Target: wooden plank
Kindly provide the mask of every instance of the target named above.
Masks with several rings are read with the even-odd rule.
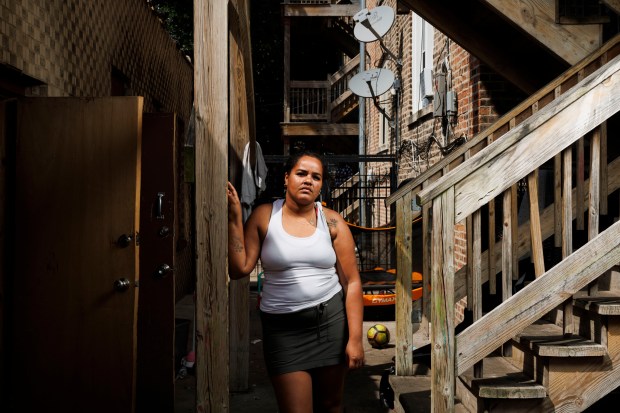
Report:
[[[481,254],[482,237],[481,222],[481,211],[478,210],[473,213],[472,220],[472,268],[471,275],[473,288],[472,289],[472,295],[468,297],[468,302],[470,301],[469,297],[471,297],[473,317],[474,321],[476,321],[482,318],[482,282],[481,275],[482,271],[481,267],[482,263]],[[474,365],[474,377],[478,378],[483,377],[483,360]]]
[[[541,228],[542,238],[545,239],[554,234],[554,204],[544,209],[541,215]],[[518,245],[519,257],[525,257],[530,250],[531,241],[530,236],[529,220],[520,226]],[[609,169],[611,178],[608,189],[610,193],[616,190],[620,189],[620,157],[610,163]],[[455,300],[457,301],[466,296],[466,280],[465,282],[466,273],[464,267],[456,273],[455,280]],[[487,267],[482,267],[482,283],[489,281],[489,275]],[[501,268],[501,254],[496,254],[496,267]],[[487,250],[482,253],[482,260],[485,261],[489,259]],[[496,244],[495,248],[501,251],[501,240]],[[586,181],[585,187],[589,188],[589,181]],[[584,195],[588,197],[589,193]]]
[[[229,111],[230,143],[231,159],[229,163],[229,177],[237,188],[241,188],[242,161],[245,145],[250,143],[250,148],[255,148],[254,102],[252,93],[253,89],[249,11],[249,0],[231,0],[229,10],[229,80],[230,106]],[[230,391],[247,391],[249,387],[250,349],[250,325],[249,312],[250,306],[249,287],[250,283],[249,276],[229,283],[230,357]],[[255,156],[250,159],[250,164],[255,165],[256,160]]]
[[[459,221],[500,193],[519,179],[538,167],[571,144],[580,137],[620,110],[620,57],[616,57],[613,61],[584,80],[579,87],[564,95],[538,112],[527,121],[508,132],[504,137],[475,155],[466,163],[440,179],[433,186],[418,193],[418,205],[423,204],[454,185],[456,197],[455,222]],[[592,112],[592,108],[597,108],[596,112]]]
[[[538,319],[540,315],[546,313],[578,291],[620,261],[620,222],[614,224],[586,245],[546,272],[545,276],[539,278],[525,287],[507,301],[501,304],[477,323],[469,327],[458,336],[457,370],[459,375],[510,338]]]
[[[617,14],[620,14],[620,0],[601,0],[601,2],[611,9],[611,10]]]
[[[512,254],[513,250],[512,227],[513,223],[511,206],[513,196],[512,191],[509,187],[503,194],[503,222],[502,245],[502,262],[501,266],[502,270],[502,301],[507,301],[512,295],[513,262]]]
[[[559,152],[554,158],[553,164],[554,170],[554,210],[554,245],[556,248],[560,248],[562,244],[562,158]]]
[[[525,328],[519,334],[515,335],[514,340],[519,343],[523,348],[527,348],[535,355],[546,357],[600,357],[606,355],[606,349],[601,345],[583,337],[576,335],[563,333],[562,328],[554,324],[540,320]]]
[[[543,249],[540,219],[538,196],[538,170],[536,170],[529,175],[528,176],[528,192],[530,204],[530,234],[532,254],[536,278],[545,273],[544,254]]]
[[[413,376],[413,346],[412,342],[413,328],[411,320],[412,314],[412,307],[411,292],[412,284],[411,275],[413,266],[412,261],[413,252],[412,247],[412,232],[411,217],[412,213],[411,204],[412,199],[411,195],[405,196],[398,201],[396,207],[396,213],[397,225],[395,242],[397,263],[396,296],[396,341],[395,362],[396,374],[400,376]]]
[[[432,310],[431,323],[433,327],[431,334],[431,368],[433,375],[431,386],[431,412],[452,412],[454,408],[455,382],[454,360],[455,354],[454,325],[454,242],[453,203],[454,193],[453,189],[448,189],[445,193],[433,200],[432,266]]]
[[[607,190],[609,177],[607,159],[608,146],[607,123],[606,121],[600,124],[600,157],[601,161],[600,164],[601,168],[600,175],[600,187],[601,191],[600,202],[600,215],[608,215],[608,198],[607,194],[609,193]]]
[[[491,199],[488,204],[488,238],[489,240],[487,253],[488,273],[493,275],[489,277],[489,290],[490,294],[495,295],[496,293],[496,276],[495,278],[496,270],[496,256],[495,252],[496,238],[495,211],[495,199]]]
[[[575,300],[575,306],[595,313],[600,315],[615,316],[620,315],[620,297],[616,295],[592,297],[583,297]]]
[[[283,15],[286,17],[351,17],[360,10],[360,5],[355,3],[353,4],[330,4],[326,5],[306,4],[283,4]]]
[[[228,2],[223,0],[204,2],[194,0],[194,11],[195,69],[194,73],[196,122],[195,126],[196,140],[196,183],[195,187],[196,211],[196,296],[196,350],[197,354],[196,377],[196,410],[204,412],[229,412],[229,359],[227,250],[227,222],[226,189],[228,156],[228,97],[227,82],[221,79],[228,79]]]
[[[460,377],[468,386],[476,396],[482,398],[505,399],[514,399],[543,398],[547,395],[545,387],[537,383],[503,358],[495,356],[485,358],[485,362],[487,366],[487,373],[484,379],[477,378],[471,369],[466,370]]]
[[[554,204],[544,209],[541,215],[541,228],[542,238],[545,239],[552,235],[554,231]],[[530,236],[530,223],[526,222],[520,226],[518,245],[519,257],[525,257],[530,250],[531,241]],[[616,190],[620,189],[620,157],[610,163],[609,169],[611,178],[608,189],[610,193]],[[465,282],[466,273],[464,267],[455,274],[455,300],[457,301],[466,296],[466,280]],[[489,274],[487,266],[482,266],[482,283],[489,281]],[[488,250],[482,252],[482,261],[489,261]],[[496,255],[496,266],[501,268],[501,254]],[[501,240],[496,244],[495,248],[501,251]],[[589,188],[589,181],[586,181],[585,187]],[[589,193],[584,195],[588,197]]]
[[[601,173],[600,157],[601,145],[601,128],[597,126],[592,133],[590,146],[591,150],[590,157],[590,175],[588,201],[588,240],[593,239],[599,232],[599,214],[601,191],[600,183]],[[598,290],[598,279],[589,286],[588,294],[596,294]],[[606,194],[604,197],[607,198]]]
[[[594,128],[590,145],[591,150],[590,155],[590,171],[588,205],[588,239],[591,240],[599,233],[599,209],[601,192],[600,187],[600,173],[601,169],[600,165],[601,159],[601,128]],[[605,193],[604,198],[608,197]]]
[[[518,238],[518,211],[517,200],[518,202],[517,184],[515,184],[510,187],[511,193],[511,202],[510,206],[511,210],[511,224],[510,228],[511,232],[511,238],[512,242],[511,246],[512,268],[512,280],[515,281],[519,278],[519,267],[518,244],[517,242]]]
[[[562,255],[563,259],[572,254],[573,250],[572,222],[573,218],[572,210],[573,205],[572,198],[572,149],[569,147],[562,152],[562,164],[563,168],[562,185]],[[572,299],[565,300],[563,308],[563,325],[564,333],[568,335],[574,333],[573,322]]]
[[[281,123],[282,133],[287,136],[321,136],[338,135],[345,136],[343,135],[351,136],[360,134],[358,124],[354,124],[327,123],[320,124],[297,122],[295,123]]]
[[[423,251],[422,255],[423,263],[423,279],[422,318],[421,327],[426,338],[429,338],[430,331],[431,309],[431,262],[432,238],[431,213],[430,205],[428,204],[422,207],[422,216],[423,222],[422,226],[423,234]]]
[[[588,25],[561,25],[555,23],[555,0],[522,0],[518,7],[501,0],[486,0],[485,2],[495,9],[514,24],[524,30],[551,50],[558,56],[571,65],[575,64],[598,47],[600,42],[599,26],[594,24]]]
[[[608,356],[599,358],[598,362],[594,363],[591,359],[572,359],[568,362],[561,359],[549,358],[549,384],[548,388],[549,398],[541,408],[542,411],[589,411],[589,407],[616,388],[620,378],[620,329],[620,324],[614,320],[610,320],[609,331]],[[580,395],[577,399],[569,395],[574,394],[577,387]]]
[[[576,205],[577,209],[576,216],[576,230],[585,230],[584,209],[584,204],[582,200],[584,199],[584,190],[585,168],[585,157],[584,138],[582,137],[577,141],[576,148],[576,194],[577,200]]]
[[[392,204],[405,193],[411,191],[417,193],[420,188],[415,189],[432,176],[436,176],[438,171],[458,158],[462,157],[463,153],[473,147],[485,141],[489,144],[493,141],[493,134],[503,129],[509,121],[524,112],[529,110],[541,100],[546,99],[550,93],[554,94],[554,99],[558,97],[562,94],[562,90],[560,86],[574,77],[577,72],[597,61],[611,49],[620,41],[620,35],[616,35],[593,53],[582,61],[570,68],[547,85],[535,93],[501,117],[493,124],[439,161],[430,168],[413,180],[403,185],[391,194],[385,201],[387,206]]]

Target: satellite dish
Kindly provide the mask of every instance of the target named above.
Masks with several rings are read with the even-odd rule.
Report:
[[[388,69],[382,68],[376,68],[361,72],[352,77],[348,82],[348,87],[355,95],[363,97],[375,97],[381,95],[389,90],[393,85],[395,78],[394,73]]]
[[[393,24],[395,19],[394,10],[388,6],[378,6],[371,10],[365,9],[361,10],[352,17],[357,22],[354,28],[354,35],[357,40],[366,43],[375,41],[380,39],[389,31]]]

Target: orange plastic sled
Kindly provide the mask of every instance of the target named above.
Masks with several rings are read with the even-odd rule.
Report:
[[[381,306],[394,305],[396,302],[395,285],[396,281],[396,273],[395,269],[385,270],[382,268],[376,268],[371,271],[364,271],[360,273],[362,279],[363,297],[364,306]],[[419,300],[422,296],[422,274],[413,271],[412,276],[412,301]]]

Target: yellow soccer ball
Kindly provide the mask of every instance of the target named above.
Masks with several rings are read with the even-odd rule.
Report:
[[[389,344],[390,338],[390,333],[388,329],[385,325],[381,324],[376,324],[368,329],[367,333],[367,337],[368,341],[373,348],[379,349],[384,348]]]

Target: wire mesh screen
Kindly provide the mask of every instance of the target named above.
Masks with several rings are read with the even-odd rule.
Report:
[[[385,199],[390,195],[394,180],[393,173],[393,166],[389,163],[366,163],[364,169],[367,173],[362,175],[349,164],[328,164],[329,178],[324,198],[327,206],[340,213],[349,224],[355,241],[359,271],[372,270],[376,268],[390,269],[395,267],[395,259],[394,242],[395,232],[394,215],[390,208],[385,206]]]

